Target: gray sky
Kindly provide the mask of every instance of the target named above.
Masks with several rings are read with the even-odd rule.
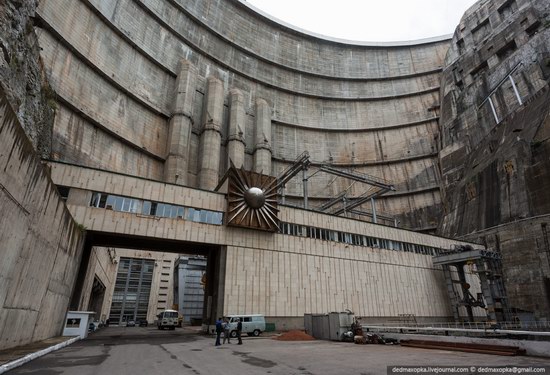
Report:
[[[374,41],[379,42],[412,40],[448,34],[452,34],[465,10],[469,8],[477,0],[340,0],[336,1],[320,0],[245,0],[250,4],[279,19],[303,29],[328,36],[358,41]]]

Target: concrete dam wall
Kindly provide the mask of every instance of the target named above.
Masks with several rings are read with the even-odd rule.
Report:
[[[386,46],[337,43],[288,29],[257,13],[239,1],[75,1],[60,3],[49,0],[40,2],[37,14],[41,28],[39,38],[46,70],[60,103],[54,130],[53,159],[208,189],[212,189],[228,167],[229,157],[237,164],[276,176],[304,151],[309,150],[314,166],[326,163],[383,178],[396,185],[397,192],[377,200],[377,211],[395,216],[403,227],[431,231],[437,226],[440,199],[436,148],[440,74],[448,45],[447,40]],[[349,182],[320,174],[311,179],[310,201],[318,205],[350,186]],[[298,202],[302,195],[301,181],[295,179],[286,186],[288,202]],[[349,194],[356,196],[364,192],[354,185]],[[204,164],[207,155],[211,165]]]

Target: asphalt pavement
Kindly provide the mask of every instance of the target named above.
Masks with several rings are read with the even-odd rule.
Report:
[[[216,348],[214,336],[206,336],[188,328],[160,331],[153,327],[108,327],[90,335],[87,339],[79,341],[65,348],[47,355],[8,372],[11,375],[121,375],[152,374],[173,375],[282,374],[316,375],[321,374],[386,374],[388,365],[532,365],[545,365],[549,363],[549,359],[528,357],[502,357],[489,355],[378,345],[356,345],[352,343],[344,343],[323,341],[287,342],[275,340],[271,337],[243,337],[243,345],[237,345],[236,340]]]

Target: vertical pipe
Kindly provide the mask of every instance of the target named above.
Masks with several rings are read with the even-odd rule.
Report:
[[[341,198],[343,199],[343,203],[344,217],[346,217],[347,200],[345,196],[345,195]]]
[[[255,145],[254,148],[254,171],[258,173],[262,173],[266,175],[271,175],[271,155],[272,157],[271,148],[271,110],[267,102],[262,99],[257,99],[256,104]]]
[[[372,213],[373,223],[377,224],[377,216],[375,202],[374,198],[371,198]]]
[[[520,95],[514,80],[512,76],[513,75],[509,75],[509,78],[513,88],[513,90],[520,105],[523,105],[523,103],[521,99]]]
[[[303,186],[304,204],[304,209],[308,209],[308,183],[307,168],[304,167],[302,170],[303,172]]]
[[[210,76],[207,81],[207,85],[206,102],[204,106],[203,123],[201,138],[200,170],[199,173],[199,188],[207,190],[212,190],[217,186],[219,178],[219,169],[221,146],[221,130],[224,104],[223,87],[223,83],[218,79]]]
[[[229,95],[230,112],[229,119],[228,150],[228,157],[234,164],[238,168],[244,165],[245,151],[245,119],[244,98],[242,92],[236,89],[231,89]]]
[[[166,182],[182,185],[188,185],[188,173],[189,155],[191,144],[191,134],[193,123],[192,110],[193,112],[197,74],[196,69],[188,60],[181,60],[179,63],[171,118],[169,121],[169,133],[167,141],[166,153],[167,153],[164,169],[164,178]]]

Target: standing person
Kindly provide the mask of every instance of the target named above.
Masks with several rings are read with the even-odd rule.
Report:
[[[222,328],[222,321],[219,317],[215,324],[216,330],[216,339],[215,346],[219,346],[221,345],[220,341],[220,337],[223,329]]]
[[[223,329],[224,333],[223,344],[225,344],[226,340],[230,345],[230,326],[228,318],[224,318],[224,322],[222,324]]]
[[[241,333],[242,331],[242,323],[240,318],[236,320],[238,321],[237,325],[237,331],[238,345],[242,345]]]

